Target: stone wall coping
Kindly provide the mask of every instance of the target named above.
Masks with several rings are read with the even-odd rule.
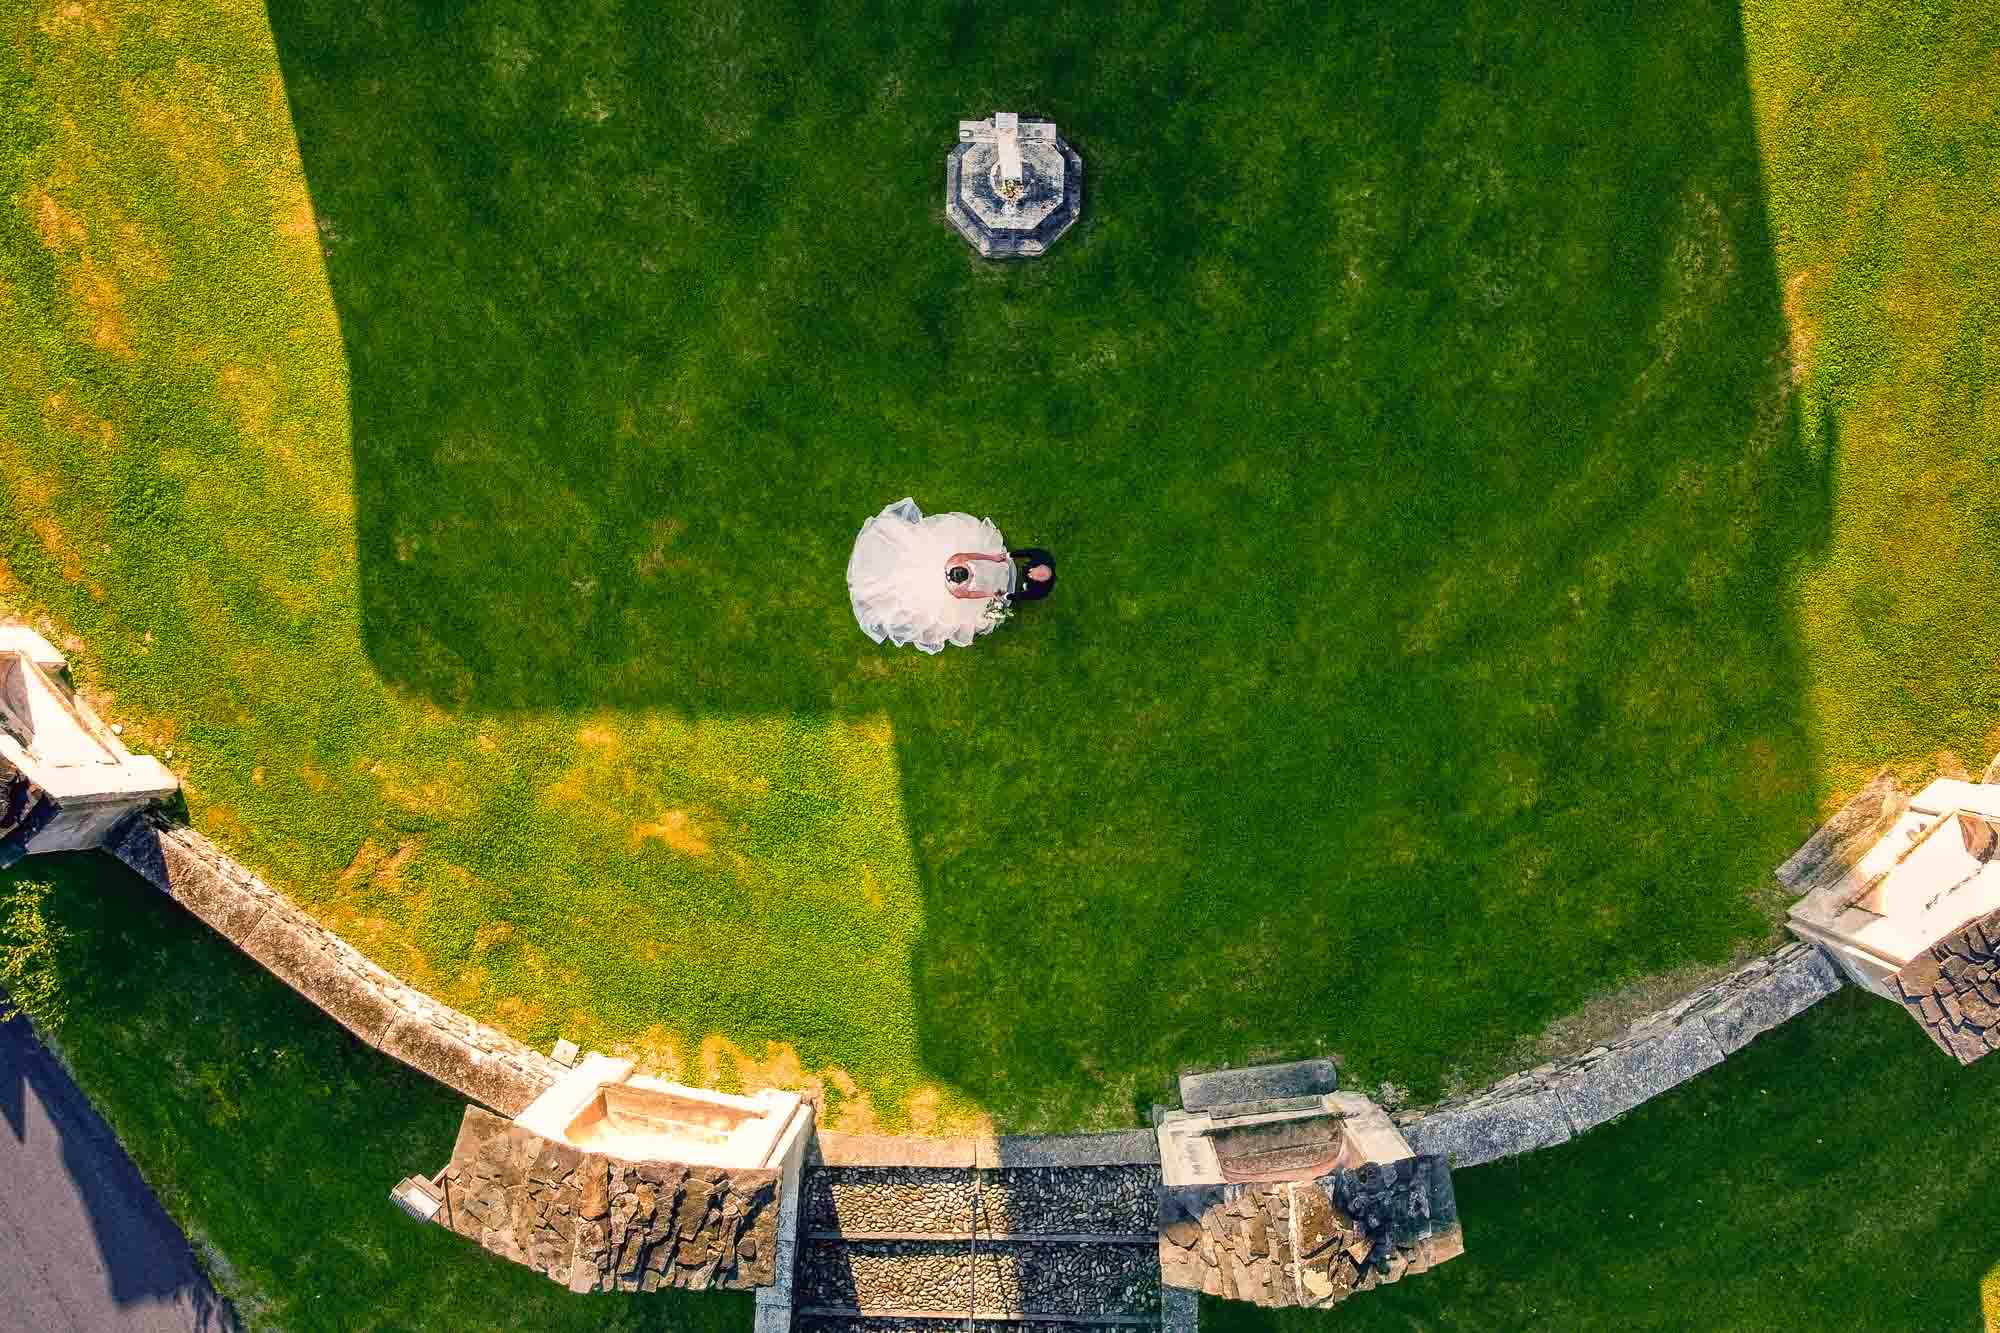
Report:
[[[186,908],[365,1043],[452,1087],[469,1099],[513,1116],[524,1110],[566,1070],[538,1051],[405,985],[195,832],[153,811],[134,816],[115,830],[105,850]]]
[[[1843,985],[1841,973],[1829,957],[1815,946],[1794,942],[1748,962],[1721,979],[1693,991],[1668,1007],[1638,1019],[1620,1036],[1568,1060],[1511,1074],[1477,1093],[1432,1107],[1395,1117],[1415,1153],[1444,1155],[1454,1167],[1469,1167],[1559,1144],[1639,1105],[1715,1065],[1765,1031],[1792,1018]]]

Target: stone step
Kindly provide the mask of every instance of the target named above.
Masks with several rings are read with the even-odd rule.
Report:
[[[1158,1230],[1160,1172],[1154,1164],[1124,1166],[995,1168],[981,1170],[978,1196],[980,1233],[998,1236],[1027,1236],[1054,1233],[1112,1233],[1153,1238]]]
[[[977,1180],[970,1169],[931,1167],[844,1167],[810,1166],[805,1173],[800,1225],[804,1232],[917,1233],[963,1234],[972,1230]]]
[[[1155,1320],[1144,1316],[1097,1318],[1062,1316],[1022,1316],[1004,1319],[955,1316],[893,1312],[864,1314],[848,1311],[806,1309],[794,1313],[793,1333],[967,1333],[970,1324],[970,1333],[1022,1333],[1028,1329],[1054,1326],[1070,1333],[1131,1333],[1135,1328],[1153,1327]]]
[[[1154,1322],[1160,1316],[1159,1256],[1155,1246],[982,1238],[975,1241],[903,1241],[807,1240],[800,1255],[794,1290],[799,1307],[866,1312],[970,1312],[979,1317],[1030,1315],[1138,1317]]]

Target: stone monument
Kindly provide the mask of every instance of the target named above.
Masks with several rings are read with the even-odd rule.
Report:
[[[1330,1060],[1182,1077],[1182,1110],[1155,1109],[1162,1175],[1159,1254],[1162,1284],[1267,1306],[1329,1307],[1351,1294],[1427,1269],[1464,1252],[1447,1163],[1442,1156],[1416,1154],[1381,1108],[1362,1095],[1339,1092]]]
[[[156,758],[133,754],[69,687],[64,656],[25,625],[0,625],[0,867],[33,853],[94,849],[127,817],[173,795],[179,783]]]
[[[947,157],[946,213],[955,228],[983,257],[1003,258],[1039,256],[1072,226],[1081,210],[1082,164],[1079,155],[1059,136],[1054,122],[1022,119],[1015,113],[996,112],[990,120],[959,122],[959,142]]]
[[[1823,949],[1856,984],[1903,1006],[1941,1049],[1966,1064],[2000,1047],[2000,784],[1939,778],[1912,797],[1904,796],[1886,774],[1872,783],[1777,872],[1781,882],[1806,892],[1790,909],[1788,925],[1796,936]]]

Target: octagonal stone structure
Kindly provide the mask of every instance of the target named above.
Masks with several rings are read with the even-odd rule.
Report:
[[[1060,137],[1054,122],[1022,119],[1014,113],[998,112],[988,120],[959,122],[959,142],[947,157],[946,213],[953,226],[980,255],[991,258],[1039,257],[1074,224],[1081,210],[1082,164],[1079,155]]]

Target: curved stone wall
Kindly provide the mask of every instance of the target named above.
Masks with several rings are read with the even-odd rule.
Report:
[[[509,1117],[519,1114],[563,1073],[562,1066],[512,1038],[405,985],[192,830],[153,812],[135,817],[114,832],[105,849],[223,935],[364,1042]]]
[[[1791,943],[1692,993],[1672,1006],[1638,1020],[1617,1039],[1566,1061],[1511,1075],[1486,1090],[1449,1103],[1394,1117],[1416,1153],[1445,1155],[1454,1167],[1472,1166],[1561,1143],[1668,1090],[1746,1046],[1756,1036],[1788,1020],[1841,987],[1843,976],[1823,951],[1802,943]]]

